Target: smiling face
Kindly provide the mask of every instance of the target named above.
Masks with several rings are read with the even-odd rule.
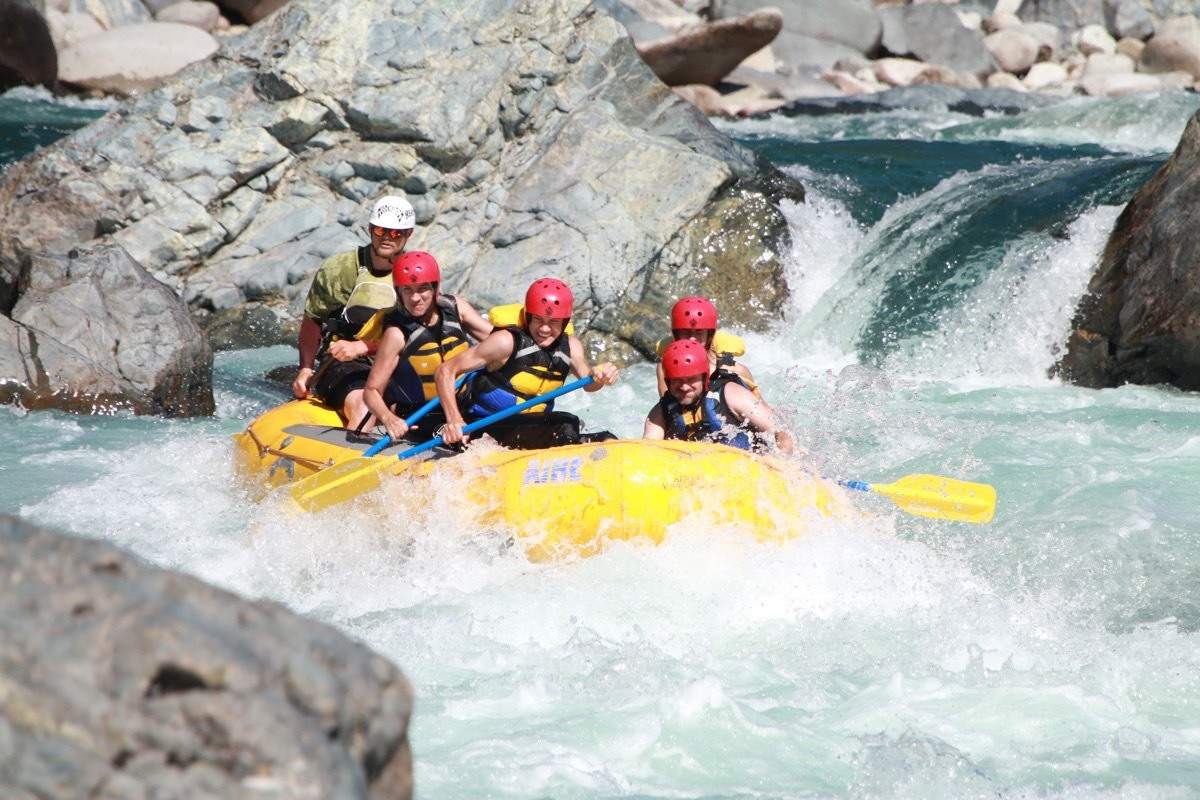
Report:
[[[540,347],[544,348],[549,346],[562,334],[565,324],[565,320],[551,318],[539,315],[529,315],[528,320],[528,330],[535,343]]]
[[[369,226],[371,238],[370,244],[373,254],[379,259],[391,263],[402,253],[406,244],[412,233],[412,229],[399,230],[385,228],[377,226]]]
[[[400,294],[402,303],[406,311],[414,317],[423,318],[431,311],[434,306],[435,291],[434,284],[429,282],[400,286]]]
[[[685,406],[691,406],[697,402],[705,391],[705,373],[677,378],[668,378],[666,382],[668,392],[681,404]]]

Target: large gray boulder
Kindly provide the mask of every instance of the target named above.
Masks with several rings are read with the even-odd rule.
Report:
[[[909,56],[926,63],[945,66],[960,74],[973,75],[981,80],[996,70],[996,63],[986,48],[981,32],[963,27],[954,9],[942,3],[928,3],[919,5],[886,7],[879,10],[879,17],[883,25],[882,48],[895,56]]]
[[[1109,33],[1116,39],[1129,38],[1145,40],[1155,33],[1155,23],[1150,13],[1139,0],[1106,0],[1104,11],[1105,25]]]
[[[1186,390],[1200,390],[1200,217],[1200,112],[1191,119],[1174,154],[1140,190],[1119,217],[1096,272],[1078,309],[1067,353],[1056,369],[1065,379],[1080,385],[1099,388],[1125,384],[1170,384]]]
[[[803,188],[728,139],[653,76],[618,23],[584,0],[487,0],[466,4],[377,0],[295,0],[226,45],[219,58],[187,68],[166,85],[33,156],[20,182],[0,176],[0,206],[11,210],[0,222],[0,280],[29,252],[63,252],[68,242],[113,241],[184,298],[195,315],[230,347],[289,341],[312,276],[325,256],[364,243],[367,211],[378,196],[403,191],[417,209],[418,231],[410,247],[431,251],[442,265],[447,289],[461,292],[479,306],[517,301],[533,279],[553,274],[575,287],[576,323],[592,352],[629,361],[653,350],[677,293],[712,295],[726,318],[760,330],[775,318],[787,295],[778,258],[788,234],[777,200],[803,198]],[[30,225],[32,218],[62,213],[61,226]]]
[[[29,409],[56,408],[84,413],[121,410],[171,416],[192,416],[213,414],[212,352],[201,330],[172,290],[150,276],[118,245],[100,244],[90,249],[80,248],[65,256],[29,255],[11,285],[13,301],[7,316],[0,316],[0,402],[18,402]]]
[[[723,19],[744,16],[766,6],[777,8],[783,14],[783,29],[772,44],[772,50],[780,61],[794,70],[807,71],[830,69],[838,60],[845,58],[859,58],[876,54],[882,34],[881,22],[870,0],[724,0],[712,0],[714,18]]]
[[[229,800],[408,800],[414,787],[407,727],[413,703],[412,687],[394,665],[329,627],[297,616],[274,603],[246,601],[188,576],[154,567],[108,544],[56,534],[0,514],[0,794],[7,800],[77,800],[81,798],[222,798]]]

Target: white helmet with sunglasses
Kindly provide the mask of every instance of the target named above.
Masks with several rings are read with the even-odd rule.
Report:
[[[415,212],[411,204],[405,199],[395,196],[385,196],[375,203],[369,219],[369,225],[395,230],[412,230],[415,226]]]

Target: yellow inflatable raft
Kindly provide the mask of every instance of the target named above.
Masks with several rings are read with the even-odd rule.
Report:
[[[815,477],[788,461],[715,444],[634,440],[613,440],[534,451],[520,451],[480,445],[462,456],[395,459],[398,448],[384,450],[370,482],[357,484],[352,491],[366,494],[382,484],[391,492],[404,481],[429,481],[434,487],[458,487],[465,501],[489,526],[502,528],[535,560],[592,555],[614,540],[641,540],[659,544],[683,520],[707,530],[727,524],[761,541],[799,537],[815,518],[847,512],[839,487]],[[360,456],[376,439],[344,430],[336,413],[312,400],[290,402],[264,414],[237,437],[235,467],[249,487],[258,494],[312,476],[325,467]],[[410,494],[416,499],[428,493],[416,484]]]

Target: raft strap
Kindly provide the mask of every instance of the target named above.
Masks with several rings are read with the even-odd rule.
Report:
[[[259,449],[260,458],[266,458],[269,454],[284,458],[318,471],[333,465],[335,461],[331,458],[323,462],[313,459],[287,453],[273,448],[263,443],[252,428],[247,428],[246,432],[253,440]]]

